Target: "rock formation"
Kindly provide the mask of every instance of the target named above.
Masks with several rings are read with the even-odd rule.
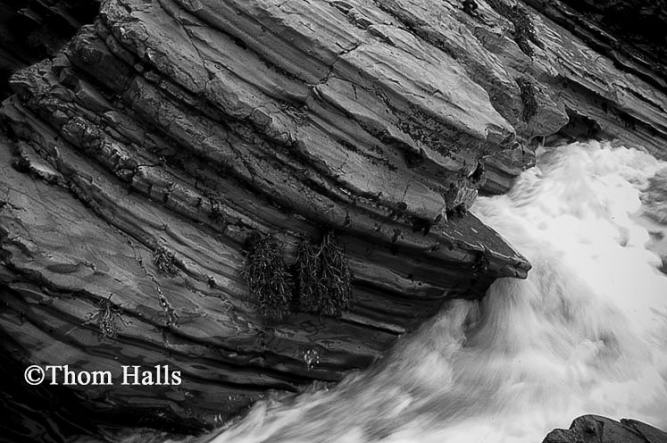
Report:
[[[548,434],[543,443],[667,443],[667,433],[649,425],[635,420],[623,419],[619,422],[604,417],[592,415],[586,415],[575,419],[568,430],[556,429]]]
[[[416,328],[452,297],[478,298],[497,277],[525,277],[531,265],[467,210],[477,194],[507,192],[515,176],[532,164],[535,144],[548,137],[605,137],[661,155],[667,135],[666,89],[660,66],[645,57],[560,1],[512,3],[506,1],[352,0],[285,1],[257,0],[102,0],[95,18],[59,50],[48,49],[40,61],[0,53],[5,70],[25,65],[8,79],[11,93],[0,109],[4,134],[0,140],[0,279],[3,303],[0,327],[16,361],[119,372],[120,364],[151,366],[165,364],[183,372],[183,386],[146,389],[129,386],[72,387],[78,399],[93,409],[114,413],[137,411],[159,424],[175,418],[181,423],[213,425],[232,416],[271,391],[296,391],[313,381],[336,382],[349,370],[367,367],[402,335]],[[286,267],[294,266],[299,242],[317,242],[333,232],[352,273],[351,306],[338,317],[294,311],[279,321],[262,317],[242,275],[251,235],[270,235],[280,247]],[[63,11],[80,11],[77,24],[94,1],[31,1],[33,22],[54,23]],[[6,16],[0,30],[19,41]],[[58,43],[44,33],[41,47]],[[1,12],[15,14],[11,1]]]

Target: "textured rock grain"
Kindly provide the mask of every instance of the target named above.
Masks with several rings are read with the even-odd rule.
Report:
[[[625,419],[618,421],[595,415],[587,415],[575,419],[568,430],[556,429],[548,434],[542,443],[642,443],[667,443],[667,433],[649,425],[635,420]]]

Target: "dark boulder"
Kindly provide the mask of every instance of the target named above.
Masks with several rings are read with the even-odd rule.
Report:
[[[585,415],[574,420],[568,430],[556,429],[548,434],[542,443],[667,443],[667,433],[647,424],[632,419],[622,419],[618,421],[595,415]]]

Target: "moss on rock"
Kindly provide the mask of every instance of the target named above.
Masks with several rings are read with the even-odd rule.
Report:
[[[534,50],[530,43],[531,42],[540,48],[544,48],[543,43],[538,39],[536,31],[529,14],[526,9],[517,4],[511,6],[501,0],[488,0],[491,7],[511,22],[514,27],[513,38],[523,53],[531,57],[534,55]]]
[[[351,300],[351,272],[342,247],[338,245],[332,233],[327,233],[318,247],[306,241],[300,244],[297,253],[297,261],[296,268],[298,305],[300,310],[308,312],[337,317],[349,308]]]
[[[255,234],[248,241],[248,253],[242,275],[248,287],[252,299],[256,304],[263,318],[276,320],[283,319],[289,314],[292,300],[293,287],[288,267],[284,260],[282,248],[274,237]]]
[[[524,106],[523,113],[522,117],[525,122],[529,122],[533,118],[537,112],[537,102],[535,92],[535,86],[532,81],[526,78],[520,78],[516,80],[521,92],[521,100]]]
[[[178,272],[178,268],[175,261],[175,257],[174,253],[170,251],[167,248],[160,246],[153,252],[153,261],[159,273],[170,276],[175,276]]]

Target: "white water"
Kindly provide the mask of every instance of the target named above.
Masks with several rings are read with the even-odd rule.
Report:
[[[667,277],[657,270],[661,260],[646,248],[650,234],[633,214],[640,210],[640,194],[653,174],[667,165],[642,152],[588,142],[538,152],[538,166],[525,172],[508,196],[479,199],[472,211],[497,230],[534,265],[527,280],[503,279],[493,284],[482,303],[457,301],[418,332],[404,339],[381,365],[365,373],[351,376],[331,391],[305,394],[287,402],[264,402],[255,406],[248,416],[216,437],[217,442],[314,442],[325,441],[348,442],[540,442],[552,428],[567,427],[576,416],[593,412],[613,418],[630,417],[667,429]]]

